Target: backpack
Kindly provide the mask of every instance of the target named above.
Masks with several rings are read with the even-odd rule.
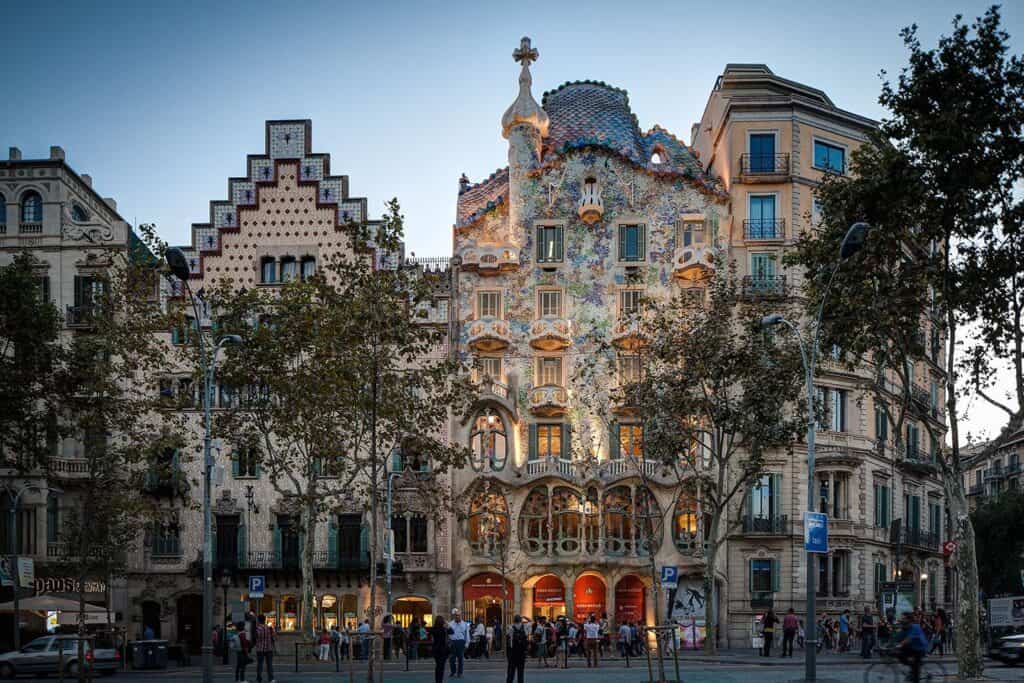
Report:
[[[524,628],[514,626],[511,631],[511,646],[513,650],[525,652],[528,646],[528,642],[526,632]]]
[[[242,649],[240,638],[237,632],[230,635],[228,643],[230,651],[237,652]]]

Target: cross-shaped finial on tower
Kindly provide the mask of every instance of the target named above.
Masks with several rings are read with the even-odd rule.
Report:
[[[520,47],[513,51],[513,57],[515,61],[521,63],[524,67],[528,67],[531,63],[537,61],[539,54],[538,50],[531,47],[531,42],[530,38],[524,36],[521,40]]]

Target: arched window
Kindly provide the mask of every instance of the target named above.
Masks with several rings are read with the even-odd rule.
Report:
[[[338,610],[339,604],[336,596],[329,594],[325,594],[320,598],[321,620],[324,629],[329,630],[337,627],[339,623]]]
[[[637,550],[640,555],[654,555],[660,547],[661,537],[659,530],[660,508],[652,492],[645,487],[636,489],[634,503],[636,512],[637,540]]]
[[[492,471],[499,471],[504,469],[507,461],[507,437],[504,423],[501,416],[488,408],[475,419],[473,430],[470,437],[470,445],[472,450],[471,465],[477,471],[488,469]]]
[[[72,219],[77,222],[87,222],[89,219],[89,214],[80,204],[74,203],[72,206],[71,215]]]
[[[581,547],[582,515],[583,511],[580,496],[573,490],[566,488],[559,488],[554,491],[552,501],[552,512],[554,532],[554,553],[558,555],[568,555],[579,554]]]
[[[508,536],[508,509],[506,500],[502,495],[492,492],[482,492],[473,497],[470,506],[468,521],[468,537],[471,550],[475,555],[490,557],[497,556]]]
[[[674,516],[673,535],[674,542],[678,549],[686,551],[694,549],[699,541],[699,518],[696,500],[690,494],[682,493],[677,500]]]
[[[316,269],[316,261],[314,257],[310,256],[306,256],[301,259],[301,278],[304,282],[310,279],[315,275]]]
[[[550,527],[548,518],[549,508],[547,491],[543,488],[535,488],[528,496],[523,505],[520,517],[520,529],[521,545],[526,553],[532,555],[542,555],[547,553]]]
[[[33,224],[42,222],[43,205],[41,196],[38,192],[30,190],[22,196],[21,207],[21,222]]]
[[[619,556],[631,554],[633,549],[633,523],[631,490],[625,486],[620,486],[607,491],[604,496],[602,505],[605,531],[604,535],[606,555]]]
[[[650,161],[652,165],[659,165],[664,163],[662,154],[659,150],[655,150],[652,154]]]
[[[299,279],[298,278],[298,265],[294,257],[283,257],[280,259],[281,277],[281,282],[287,282]]]
[[[268,284],[276,283],[276,263],[274,257],[263,257],[261,260],[261,283]]]

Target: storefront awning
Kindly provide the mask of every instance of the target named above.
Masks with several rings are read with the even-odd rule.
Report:
[[[79,612],[80,606],[77,601],[52,595],[41,595],[19,600],[18,610],[22,611],[41,612]],[[106,613],[106,608],[87,603],[85,603],[85,612],[93,612]],[[0,612],[14,612],[14,606],[13,602],[0,603]]]

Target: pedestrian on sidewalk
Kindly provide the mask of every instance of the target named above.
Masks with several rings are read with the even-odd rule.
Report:
[[[318,642],[319,642],[319,661],[328,661],[330,655],[331,641],[331,637],[329,632],[325,630],[321,632]]]
[[[599,665],[599,646],[601,638],[600,625],[592,613],[588,620],[584,625],[584,647],[588,668],[592,666],[596,669]]]
[[[451,677],[461,678],[463,674],[465,651],[470,638],[469,623],[462,620],[460,611],[456,608],[452,610],[452,620],[448,625],[447,631],[450,638],[450,652],[449,657]]]
[[[529,638],[521,616],[516,614],[508,631],[508,642],[506,647],[507,667],[506,683],[516,683],[523,683],[525,664],[528,652]]]
[[[799,619],[799,625],[797,635],[797,642],[800,649],[804,649],[805,645],[806,635],[803,619]]]
[[[384,616],[382,626],[383,654],[383,660],[387,661],[391,659],[392,651],[392,642],[394,631],[393,616],[389,614]]]
[[[849,651],[850,639],[850,613],[848,609],[842,612],[839,621],[839,643],[838,652],[843,653]]]
[[[940,656],[944,655],[946,636],[946,616],[943,608],[938,608],[933,619],[933,630],[932,643],[929,654],[933,654],[937,648]]]
[[[762,623],[762,634],[764,642],[762,656],[771,657],[771,650],[774,633],[778,620],[772,608],[769,610]]]
[[[867,659],[871,659],[871,654],[875,646],[876,629],[877,629],[874,616],[872,615],[870,606],[865,606],[864,613],[861,622],[861,657]]]
[[[330,639],[330,659],[333,661],[338,661],[339,657],[339,652],[341,639],[341,635],[335,624],[332,624],[328,632]]]
[[[449,628],[441,614],[434,617],[432,628],[430,628],[430,634],[432,641],[433,656],[435,660],[435,683],[443,683],[446,662],[449,656]]]
[[[408,659],[414,661],[417,659],[419,642],[422,640],[420,636],[420,623],[418,619],[413,619],[410,624],[407,637]]]
[[[273,671],[273,658],[276,641],[275,629],[266,623],[266,618],[264,614],[260,614],[257,621],[255,641],[255,646],[257,665],[257,683],[261,683],[263,669],[266,665],[267,676],[270,683],[276,683]]]
[[[620,656],[624,658],[632,654],[632,642],[631,644],[632,631],[628,622],[623,622],[618,629],[618,645]]]
[[[790,607],[784,617],[782,626],[783,630],[782,653],[782,657],[793,657],[793,643],[799,628],[799,622],[792,607]]]
[[[245,683],[245,672],[247,664],[251,661],[249,653],[251,648],[250,643],[245,633],[244,623],[240,622],[235,624],[236,631],[230,637],[228,643],[229,649],[235,653],[235,666],[234,681],[237,683]]]
[[[547,660],[549,655],[548,648],[551,640],[550,636],[551,630],[548,624],[545,616],[540,616],[534,628],[533,635],[537,648],[538,668],[542,664],[545,669],[549,667]]]

